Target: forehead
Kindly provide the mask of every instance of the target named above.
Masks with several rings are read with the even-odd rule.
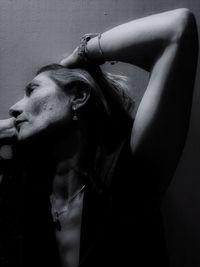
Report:
[[[29,95],[32,90],[36,88],[42,90],[40,89],[45,89],[45,91],[58,91],[57,88],[58,87],[56,83],[49,77],[47,73],[41,73],[34,77],[34,78],[30,83],[26,85],[25,90],[25,94]]]
[[[48,85],[55,85],[55,83],[49,76],[46,72],[42,72],[44,73],[41,73],[34,77],[34,78],[31,82],[31,84]]]

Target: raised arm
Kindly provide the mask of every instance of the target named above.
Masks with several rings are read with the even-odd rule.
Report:
[[[103,33],[100,42],[101,47],[105,61],[121,61],[136,65],[150,72],[150,79],[146,90],[138,109],[133,127],[131,139],[131,147],[133,156],[145,159],[156,168],[156,170],[163,178],[171,176],[174,171],[183,148],[187,132],[189,120],[195,76],[198,50],[198,46],[196,26],[194,17],[190,11],[186,9],[179,9],[150,16],[123,24]],[[97,37],[90,40],[87,45],[87,50],[88,56],[91,60],[102,61],[102,56],[99,50],[98,41]],[[75,52],[61,63],[69,66],[74,64],[75,57]]]

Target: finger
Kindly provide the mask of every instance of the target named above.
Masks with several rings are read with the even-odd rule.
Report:
[[[70,53],[65,53],[67,54],[63,55],[63,58],[60,62],[61,65],[65,66],[70,59],[71,55]]]
[[[16,129],[14,128],[9,128],[11,129],[0,130],[0,140],[9,139],[15,139],[16,135],[17,137]]]
[[[67,52],[66,55],[61,61],[60,64],[66,67],[72,68],[80,66],[79,65],[78,49],[77,47],[73,52],[69,54]]]
[[[0,120],[0,139],[1,141],[6,140],[12,140],[16,139],[17,134],[16,129],[14,123],[15,119],[13,118],[8,118],[10,119],[6,119]]]
[[[59,64],[65,66],[66,62],[67,62],[67,59],[62,59]]]
[[[70,56],[72,53],[68,52],[64,54],[63,54],[62,58],[66,58]]]
[[[60,64],[66,67],[72,67],[74,65],[74,61],[72,57],[73,56],[69,56],[69,57],[63,59]]]
[[[0,129],[5,129],[14,127],[14,123],[15,119],[13,118],[7,118],[9,119],[4,119],[0,120]]]

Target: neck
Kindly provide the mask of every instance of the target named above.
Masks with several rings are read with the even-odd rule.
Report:
[[[78,190],[84,185],[84,179],[82,174],[80,173],[87,169],[87,163],[88,159],[86,151],[87,145],[87,140],[80,130],[78,130],[68,133],[67,137],[58,140],[54,145],[54,157],[56,162],[56,166],[55,175],[53,181],[52,191],[54,196],[62,201],[65,201],[73,196],[76,192]]]

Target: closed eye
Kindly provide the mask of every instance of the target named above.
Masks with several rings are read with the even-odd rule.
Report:
[[[39,86],[40,85],[31,83],[27,85],[25,89],[25,92],[26,96],[30,96],[33,92],[35,89],[39,87]]]

